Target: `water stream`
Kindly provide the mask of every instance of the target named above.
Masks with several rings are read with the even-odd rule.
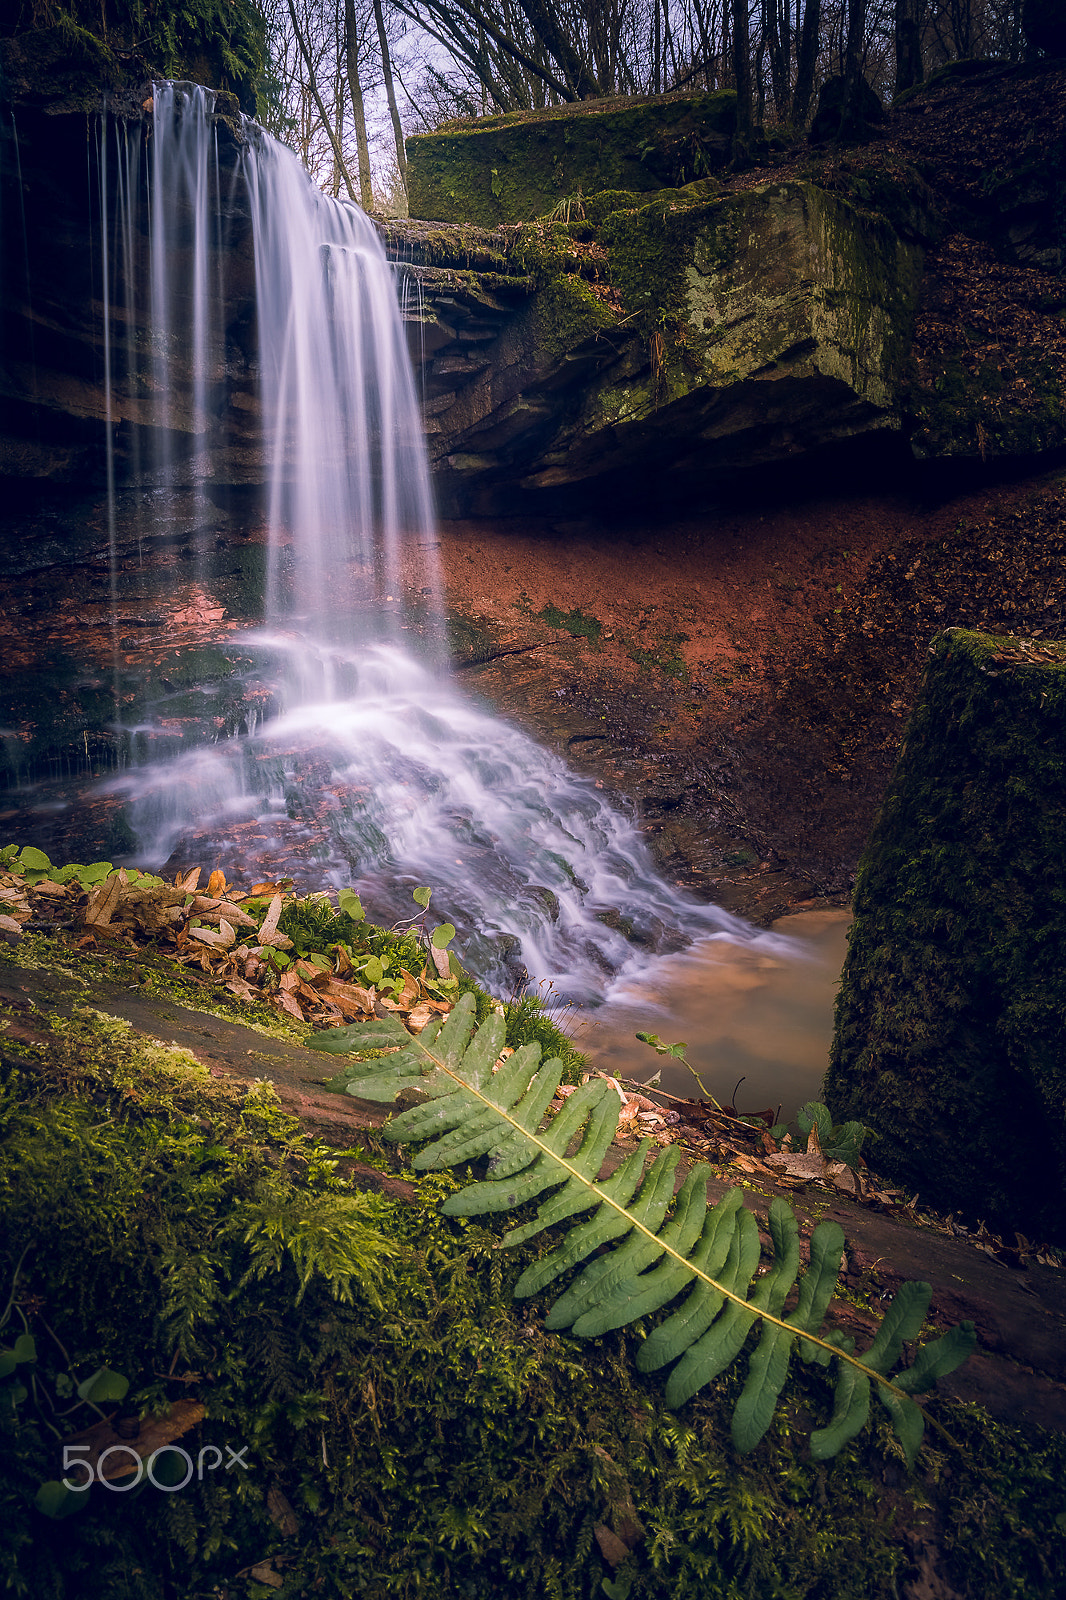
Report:
[[[467,965],[505,994],[530,979],[551,982],[555,995],[594,1006],[612,997],[604,1017],[625,1016],[628,999],[657,1006],[679,985],[699,992],[710,950],[728,947],[735,958],[807,968],[808,952],[784,933],[762,933],[716,907],[701,904],[660,880],[632,820],[530,738],[459,694],[446,671],[439,625],[433,519],[420,416],[393,277],[372,224],[357,207],[321,194],[291,152],[248,123],[235,177],[220,173],[209,92],[186,85],[158,85],[147,182],[151,353],[142,378],[156,409],[154,483],[207,483],[227,356],[220,287],[227,263],[219,200],[222,184],[238,185],[251,222],[268,550],[263,627],[226,638],[247,659],[245,731],[155,758],[135,762],[108,786],[125,799],[141,862],[253,863],[259,877],[299,859],[320,887],[354,885],[379,921],[411,914],[413,886],[432,885],[435,907],[458,927],[457,945]],[[111,206],[101,181],[102,227],[110,248],[104,315],[133,325],[138,254],[134,197],[142,183],[139,152],[113,125],[120,204]],[[162,724],[137,729],[131,749],[167,749]],[[145,359],[126,342],[126,368]]]

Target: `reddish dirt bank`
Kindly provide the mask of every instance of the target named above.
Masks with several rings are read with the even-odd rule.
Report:
[[[661,519],[619,512],[574,522],[451,522],[441,528],[441,559],[457,657],[463,682],[636,804],[659,860],[680,880],[762,921],[811,895],[845,895],[893,764],[932,634],[954,624],[1002,630],[1061,632],[1066,609],[1065,500],[1060,473],[998,482],[973,463],[962,476],[914,469],[892,448],[899,488],[870,491],[853,482],[835,489],[829,468],[818,485],[773,483],[755,511],[735,501]]]

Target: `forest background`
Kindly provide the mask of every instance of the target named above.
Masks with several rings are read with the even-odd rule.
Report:
[[[404,137],[460,120],[611,97],[737,90],[738,99],[736,160],[744,163],[758,127],[802,131],[809,126],[824,86],[842,79],[840,131],[846,134],[916,85],[951,61],[989,57],[1013,63],[1062,48],[1062,7],[1058,0],[260,0],[185,0],[180,7],[154,0],[14,0],[0,24],[0,36],[57,25],[87,33],[119,57],[137,55],[163,74],[169,58],[188,62],[200,35],[220,65],[216,87],[233,89],[266,127],[295,150],[327,193],[349,196],[379,214],[406,215]]]

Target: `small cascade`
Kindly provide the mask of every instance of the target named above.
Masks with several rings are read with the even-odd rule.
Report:
[[[464,959],[483,976],[511,989],[529,974],[570,998],[600,999],[620,972],[704,936],[746,941],[762,936],[717,908],[701,905],[660,881],[632,822],[530,738],[463,699],[446,676],[432,623],[438,588],[432,508],[420,415],[394,282],[374,227],[357,207],[321,194],[294,156],[257,126],[246,123],[239,172],[252,224],[268,553],[263,628],[228,638],[247,661],[240,723],[216,716],[213,738],[190,750],[163,725],[138,727],[131,749],[182,751],[132,766],[108,787],[125,798],[141,861],[220,864],[233,877],[292,873],[306,886],[355,885],[378,921],[411,914],[411,887],[427,883],[459,933]],[[184,84],[157,86],[149,184],[152,365],[161,448],[154,479],[208,476],[212,394],[225,354],[212,287],[222,270],[218,169],[208,93]],[[180,464],[171,443],[180,430],[203,441]],[[179,371],[192,414],[176,417],[175,379]]]
[[[386,599],[401,592],[401,547],[421,562],[428,576],[423,588],[435,589],[434,524],[421,421],[393,280],[374,226],[358,207],[329,198],[314,186],[295,156],[259,128],[249,126],[244,161],[252,214],[264,446],[269,469],[268,510],[271,555],[266,603],[266,620],[305,632],[315,642],[350,643],[357,597],[360,635],[365,639],[370,606],[390,633],[397,614]]]

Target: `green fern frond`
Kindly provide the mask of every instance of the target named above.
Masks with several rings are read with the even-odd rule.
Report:
[[[540,1199],[535,1218],[503,1236],[505,1247],[582,1216],[556,1249],[526,1269],[515,1288],[516,1298],[538,1293],[573,1268],[581,1268],[548,1312],[545,1326],[591,1338],[680,1302],[643,1342],[636,1362],[643,1372],[673,1365],[666,1386],[667,1404],[678,1407],[737,1360],[755,1323],[762,1325],[731,1425],[737,1450],[750,1452],[766,1433],[775,1412],[795,1347],[803,1360],[837,1365],[831,1422],[812,1434],[812,1453],[820,1460],[835,1455],[867,1421],[873,1388],[886,1406],[909,1463],[920,1446],[926,1417],[913,1397],[959,1365],[976,1345],[972,1324],[964,1323],[919,1352],[913,1366],[899,1368],[905,1342],[916,1340],[931,1298],[928,1283],[905,1283],[889,1306],[870,1348],[857,1357],[852,1341],[820,1330],[840,1272],[845,1235],[836,1223],[821,1223],[812,1234],[809,1264],[801,1277],[797,1218],[785,1200],[773,1199],[768,1218],[774,1258],[767,1272],[756,1279],[761,1253],[758,1225],[735,1188],[709,1209],[707,1165],[693,1166],[674,1199],[677,1147],[664,1148],[648,1163],[649,1141],[645,1141],[605,1180],[598,1175],[620,1119],[619,1097],[604,1079],[593,1079],[572,1094],[548,1126],[541,1125],[563,1074],[559,1060],[540,1061],[540,1046],[526,1044],[494,1071],[504,1039],[504,1019],[494,1015],[475,1030],[474,999],[464,995],[443,1024],[436,1020],[414,1039],[398,1019],[363,1023],[310,1036],[310,1046],[335,1053],[391,1052],[349,1067],[336,1085],[361,1098],[389,1102],[403,1090],[408,1104],[384,1130],[394,1142],[423,1143],[412,1164],[424,1172],[486,1156],[489,1174],[449,1197],[441,1209],[451,1216],[507,1211]],[[795,1309],[783,1309],[799,1279]]]

